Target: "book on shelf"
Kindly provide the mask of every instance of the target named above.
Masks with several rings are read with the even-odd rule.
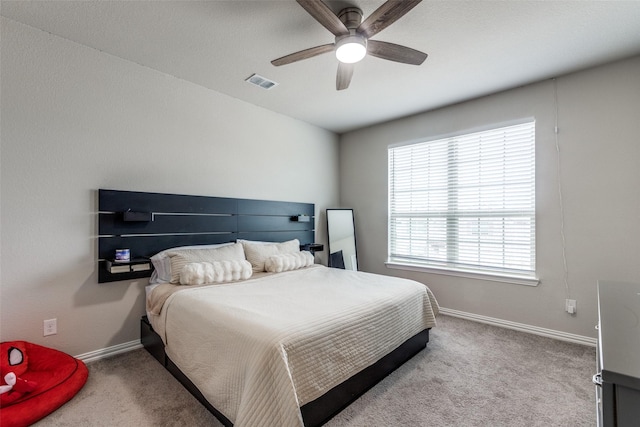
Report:
[[[149,262],[143,262],[145,263],[131,264],[131,271],[146,271],[151,269],[151,266]]]
[[[147,271],[151,270],[151,262],[147,259],[133,259],[129,261],[124,262],[107,259],[105,263],[106,268],[109,272],[113,274],[134,272]]]

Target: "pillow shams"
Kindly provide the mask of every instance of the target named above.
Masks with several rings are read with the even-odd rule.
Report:
[[[242,244],[246,258],[251,263],[254,272],[258,272],[265,271],[265,261],[272,256],[287,253],[295,253],[300,252],[300,244],[298,239],[295,239],[280,243],[271,243],[255,242],[239,239],[238,242]]]
[[[228,243],[205,245],[201,245],[185,246],[166,249],[156,254],[150,258],[154,268],[150,281],[151,284],[160,283],[169,283],[171,279],[171,269],[170,258],[168,255],[169,252],[178,252],[187,249],[195,249],[199,250],[204,249],[212,249],[235,244],[233,241]]]
[[[180,273],[180,285],[200,285],[210,283],[221,283],[245,280],[251,277],[252,273],[252,266],[248,261],[244,260],[239,261],[235,260],[226,260],[222,261],[200,262],[186,264],[182,269]]]
[[[171,271],[170,283],[180,283],[180,274],[182,270],[187,264],[197,262],[230,261],[241,261],[245,260],[243,248],[241,244],[235,243],[235,244],[209,249],[186,249],[175,252],[167,252],[170,259]]]
[[[300,252],[275,255],[268,258],[265,262],[265,271],[278,273],[280,272],[293,270],[303,268],[314,264],[314,256],[308,251],[298,251]]]

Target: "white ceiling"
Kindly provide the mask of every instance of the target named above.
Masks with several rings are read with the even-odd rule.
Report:
[[[374,39],[400,44],[428,53],[430,57],[420,66],[406,65],[369,57],[357,64],[350,87],[344,91],[335,91],[336,58],[332,53],[279,67],[271,66],[271,60],[305,48],[333,42],[334,37],[293,0],[267,1],[118,1],[2,0],[0,12],[5,17],[265,108],[339,133],[530,83],[640,53],[640,1],[424,1],[391,26],[376,35]],[[384,0],[327,1],[334,13],[346,6],[359,6],[367,18]],[[274,89],[266,91],[243,81],[254,72],[280,83]]]

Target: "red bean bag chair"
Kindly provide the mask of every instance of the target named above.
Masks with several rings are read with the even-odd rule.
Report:
[[[83,362],[57,350],[22,341],[0,342],[0,426],[5,427],[18,427],[31,425],[57,409],[72,398],[84,385],[88,377],[88,370]]]

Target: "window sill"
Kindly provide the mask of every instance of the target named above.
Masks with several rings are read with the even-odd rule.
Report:
[[[412,264],[407,264],[396,262],[384,262],[387,268],[415,271],[436,274],[468,278],[472,279],[492,281],[529,286],[537,286],[540,282],[538,278],[526,276],[506,275],[502,275],[495,273],[485,273],[468,271],[464,270],[448,269]]]

